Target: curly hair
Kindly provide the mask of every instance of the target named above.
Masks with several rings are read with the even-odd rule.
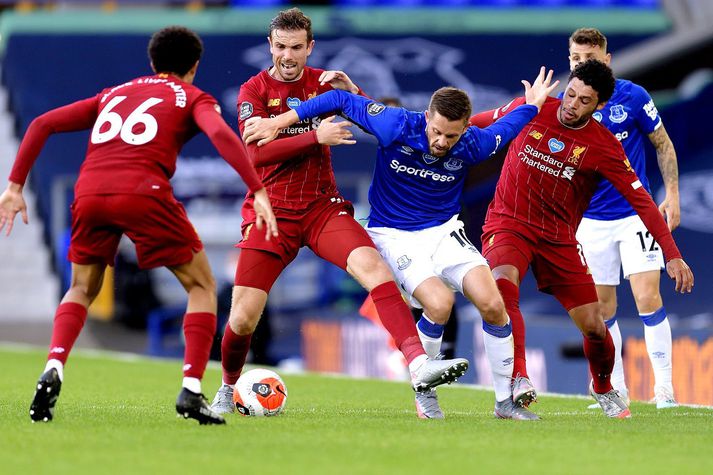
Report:
[[[170,26],[160,30],[153,35],[148,46],[148,55],[157,73],[172,73],[182,76],[189,72],[200,58],[203,52],[203,45],[199,36],[193,31],[181,26]]]
[[[594,59],[590,59],[585,62],[578,64],[568,77],[570,81],[575,78],[579,79],[585,84],[597,91],[598,95],[598,103],[606,103],[612,96],[615,86],[615,79],[612,70],[605,64]]]

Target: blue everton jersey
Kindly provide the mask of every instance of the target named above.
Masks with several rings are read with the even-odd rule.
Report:
[[[617,79],[615,89],[612,97],[603,109],[594,113],[593,117],[610,130],[621,143],[629,161],[644,187],[650,192],[649,183],[646,174],[645,142],[649,134],[661,126],[662,122],[652,99],[645,89],[627,80]],[[588,218],[600,220],[613,220],[635,215],[635,211],[609,181],[602,180],[591,201],[589,208],[585,211],[584,216]]]
[[[442,224],[460,211],[460,200],[467,171],[467,167],[488,158],[512,140],[517,134],[537,113],[536,107],[528,105],[521,106],[494,124],[484,129],[471,126],[450,151],[443,157],[435,157],[429,153],[425,113],[408,111],[402,108],[388,107],[364,97],[335,89],[303,103],[295,108],[301,120],[331,112],[339,113],[375,136],[378,142],[377,158],[372,183],[369,192],[371,210],[368,226],[373,227],[388,227],[406,230],[419,230]]]

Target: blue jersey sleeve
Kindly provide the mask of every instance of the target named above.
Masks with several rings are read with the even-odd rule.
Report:
[[[537,115],[538,111],[535,106],[525,104],[519,106],[501,118],[491,125],[483,129],[473,126],[469,127],[467,132],[463,137],[465,146],[471,156],[477,161],[483,160],[494,154],[516,137],[525,126],[529,122]]]
[[[639,128],[644,134],[648,135],[659,127],[661,123],[661,119],[653,100],[645,89],[639,85],[632,84],[631,94],[633,101],[632,110],[635,115],[636,121]]]
[[[392,143],[399,135],[406,122],[405,117],[406,113],[404,109],[395,107],[389,107],[362,96],[357,95],[341,90],[332,90],[315,97],[294,108],[298,115],[300,120],[319,116],[330,113],[339,113],[375,136],[381,145],[386,146]]]

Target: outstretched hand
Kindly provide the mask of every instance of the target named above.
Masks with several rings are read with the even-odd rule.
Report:
[[[21,213],[22,219],[25,224],[29,223],[26,204],[22,192],[22,186],[13,183],[10,183],[5,191],[0,196],[0,233],[6,225],[6,235],[9,236],[12,230],[14,224],[14,220],[17,213]]]
[[[666,264],[666,270],[668,274],[676,283],[675,288],[676,292],[685,293],[690,293],[694,284],[694,277],[690,268],[683,259],[678,258],[672,259]]]
[[[324,145],[348,145],[355,144],[357,140],[353,140],[353,135],[349,129],[352,125],[352,123],[347,121],[337,122],[333,122],[335,116],[331,116],[320,121],[320,124],[316,131],[318,143]]]
[[[320,85],[329,84],[335,89],[341,89],[356,94],[359,89],[344,71],[330,70],[321,72],[319,79]]]
[[[556,88],[560,81],[558,80],[551,84],[554,71],[550,69],[545,77],[546,68],[542,66],[538,75],[533,83],[531,84],[526,80],[521,81],[525,88],[525,96],[527,104],[536,106],[539,111],[550,93]]]

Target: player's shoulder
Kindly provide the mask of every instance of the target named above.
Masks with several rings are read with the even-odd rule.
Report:
[[[623,79],[616,79],[616,85],[614,94],[619,96],[623,99],[627,99],[635,101],[639,100],[641,101],[646,100],[647,102],[650,96],[647,90],[643,87],[631,81]]]
[[[593,118],[592,117],[584,129],[589,136],[589,142],[594,145],[604,148],[615,147],[620,147],[621,145],[619,141],[609,129],[598,121]]]

